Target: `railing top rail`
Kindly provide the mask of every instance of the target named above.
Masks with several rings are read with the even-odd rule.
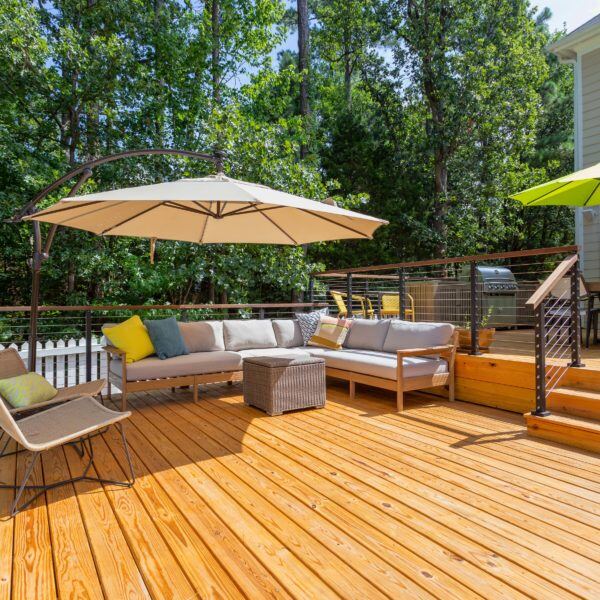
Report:
[[[89,311],[97,312],[117,310],[127,310],[131,311],[148,310],[184,310],[207,309],[219,310],[228,309],[295,308],[324,307],[329,306],[325,302],[305,302],[303,303],[259,303],[237,304],[189,304],[147,305],[72,305],[64,306],[54,305],[40,306],[38,310],[42,312],[57,311],[66,312]],[[30,312],[31,306],[0,306],[0,313],[5,312]]]
[[[432,259],[369,266],[340,269],[335,269],[312,274],[317,277],[355,273],[362,273],[414,267],[444,265],[455,263],[484,262],[485,261],[536,256],[560,254],[568,254],[577,253],[579,249],[576,245],[536,249],[487,254],[460,256],[456,257]]]
[[[561,280],[565,277],[577,262],[579,257],[575,254],[563,260],[546,279],[529,299],[527,300],[526,305],[536,308],[543,302],[556,287]]]

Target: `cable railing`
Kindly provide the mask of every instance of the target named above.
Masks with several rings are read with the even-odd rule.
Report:
[[[581,360],[581,328],[580,309],[582,281],[578,254],[573,254],[560,262],[527,302],[533,311],[535,318],[535,386],[536,394],[534,415],[544,417],[550,414],[547,408],[548,397],[558,387],[569,368],[583,366]]]
[[[309,300],[328,303],[331,313],[349,317],[386,318],[391,317],[429,322],[451,322],[459,328],[461,349],[473,354],[480,354],[482,350],[502,355],[535,356],[535,314],[528,301],[564,259],[577,253],[576,245],[521,251],[464,256],[324,271],[313,275],[309,292]]]

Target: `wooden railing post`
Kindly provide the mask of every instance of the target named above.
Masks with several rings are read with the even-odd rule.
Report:
[[[405,320],[406,293],[406,274],[405,269],[402,267],[398,269],[398,274],[399,314],[399,319]]]
[[[85,313],[85,340],[86,344],[85,349],[86,371],[86,381],[89,382],[92,380],[92,372],[91,374],[92,366],[92,311],[88,309]]]
[[[348,273],[347,276],[347,318],[351,318],[353,315],[352,303],[353,289],[353,278],[352,273]]]
[[[581,356],[581,334],[580,311],[580,300],[579,296],[580,286],[580,271],[579,260],[572,267],[570,278],[570,294],[571,316],[571,330],[570,334],[571,340],[571,366],[576,367],[582,367]]]
[[[547,416],[550,414],[546,407],[546,333],[545,310],[545,302],[541,302],[535,309],[535,385],[535,400],[536,404],[534,414],[537,416]]]
[[[479,342],[479,305],[478,282],[478,278],[477,263],[473,260],[470,264],[470,309],[471,313],[470,317],[471,333],[471,344],[470,355],[480,355]]]

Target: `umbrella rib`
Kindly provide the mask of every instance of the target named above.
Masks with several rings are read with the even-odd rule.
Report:
[[[136,214],[131,216],[124,220],[102,231],[99,235],[104,235],[109,232],[145,214],[163,205],[161,204],[154,204],[154,205],[143,210]]]
[[[563,184],[557,188],[555,188],[541,195],[534,199],[533,199],[524,205],[529,206],[535,202],[537,202],[546,196],[559,190],[573,182],[571,181],[567,181],[569,182],[563,182]]]
[[[293,242],[293,244],[297,246],[298,242],[290,235],[278,224],[275,221],[262,211],[257,211],[265,218],[289,239]]]
[[[209,218],[208,214],[205,218],[205,220],[200,237],[198,243],[203,243],[204,237],[206,230]],[[212,201],[210,201],[208,212],[212,213]]]
[[[236,215],[243,214],[241,215],[248,214],[255,212],[263,212],[275,210],[283,208],[289,208],[282,206],[268,206],[264,208],[257,208],[255,204],[250,206],[245,206],[238,209],[235,209],[229,212],[221,214],[223,218]]]
[[[165,202],[165,205],[174,208],[203,215],[215,217],[216,216],[214,213],[207,211],[203,206],[199,205],[202,209],[202,210],[195,209],[187,206],[183,206],[174,202]],[[196,204],[196,201],[193,202]]]
[[[600,181],[599,179],[596,185],[591,193],[584,203],[583,206],[587,206],[588,204],[588,203],[594,195],[600,185]]]
[[[318,213],[314,212],[310,210],[306,210],[307,213],[340,227],[352,232],[366,239],[371,239],[371,236],[343,224],[339,223],[332,219],[326,217]]]
[[[102,202],[100,201],[90,201],[85,204],[75,203],[70,206],[63,206],[54,210],[48,210],[42,212],[44,216],[75,209],[83,206],[88,206]],[[31,216],[36,216],[35,213]]]

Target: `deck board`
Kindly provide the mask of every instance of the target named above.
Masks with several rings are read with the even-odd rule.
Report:
[[[53,491],[13,521],[5,518],[13,492],[0,491],[0,600],[43,597],[136,598],[484,598],[497,597],[592,598],[600,596],[600,457],[592,453],[528,437],[522,417],[492,408],[417,395],[409,396],[405,413],[394,412],[394,395],[360,386],[355,400],[350,401],[342,385],[329,386],[327,408],[271,418],[241,403],[241,386],[206,385],[195,405],[188,390],[131,394],[133,415],[126,429],[138,478],[133,490],[82,482]],[[95,441],[98,474],[110,478],[123,478],[124,455],[117,432],[111,430]],[[46,456],[34,474],[49,481],[81,469],[81,461],[71,447]],[[24,456],[0,459],[0,480],[10,480],[25,466]]]

